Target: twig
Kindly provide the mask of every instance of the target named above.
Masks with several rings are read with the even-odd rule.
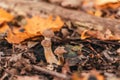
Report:
[[[53,71],[43,68],[39,66],[33,65],[33,69],[38,70],[36,71],[40,71],[44,73],[45,73],[58,77],[62,79],[69,80],[70,78],[70,77],[64,74],[63,74]]]

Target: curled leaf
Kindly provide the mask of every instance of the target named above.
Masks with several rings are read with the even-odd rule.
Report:
[[[91,36],[87,36],[86,34],[88,30],[84,30],[81,34],[81,37],[80,37],[82,40],[87,38]]]

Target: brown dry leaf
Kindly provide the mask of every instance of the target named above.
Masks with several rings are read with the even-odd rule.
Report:
[[[83,0],[63,0],[61,4],[63,7],[75,8],[79,7],[82,1]]]
[[[2,54],[3,55],[5,54],[2,52],[0,52],[0,62],[2,58]]]
[[[105,80],[104,77],[105,76],[103,76],[98,72],[95,70],[93,70],[88,73],[80,73],[82,74],[75,72],[77,73],[73,73],[72,78],[72,80],[90,80],[92,78],[96,78],[96,80]]]
[[[81,34],[80,39],[82,39],[82,40],[87,38],[91,36],[87,36],[86,34],[88,30],[84,30]]]
[[[94,12],[91,10],[86,10],[87,13],[93,15],[94,15]]]
[[[52,29],[53,31],[57,31],[58,30],[62,27],[64,23],[58,15],[57,17],[54,21],[51,15],[48,19],[42,18],[38,16],[34,16],[33,18],[27,20],[29,21],[27,21],[28,23],[25,27],[26,32],[29,34],[38,35],[42,34],[44,30],[48,29]]]
[[[11,14],[4,10],[5,9],[0,8],[0,24],[4,22],[6,22],[10,21],[14,18]]]
[[[17,54],[12,55],[12,57],[8,60],[11,62],[15,62],[21,59],[21,57],[22,53],[19,54],[15,55]]]
[[[59,3],[59,4],[64,0],[48,0],[52,3]]]
[[[120,7],[120,1],[118,0],[96,0],[95,4],[94,4],[96,9],[103,9],[110,8],[115,9]]]
[[[92,70],[89,74],[89,78],[90,76],[93,77],[93,76],[96,77],[97,80],[105,80],[103,75],[101,75],[98,71],[94,70]]]
[[[98,10],[96,10],[94,14],[96,16],[100,17],[102,15],[102,11]]]
[[[82,5],[81,3],[82,6],[81,7],[86,11],[90,13],[92,13],[93,9],[94,11],[93,7],[95,4],[95,0],[82,0]]]
[[[100,31],[88,30],[86,33],[90,36],[96,38],[103,40],[104,40],[104,34],[101,32]]]
[[[94,31],[90,30],[86,32],[89,36],[103,40],[120,40],[120,37],[116,34],[117,35],[113,35],[111,31],[108,29],[104,32],[105,33],[98,31]]]
[[[39,77],[40,76],[15,76],[18,78],[15,80],[40,80]]]
[[[5,23],[11,21],[14,17],[9,13],[3,9],[1,7],[0,9],[0,24],[2,24],[2,26],[0,28],[0,33],[5,33],[9,28],[9,26]]]
[[[71,73],[70,66],[69,68],[69,63],[67,62],[63,65],[62,70],[63,75],[64,74]]]
[[[79,76],[77,72],[75,73],[73,73],[72,76],[72,80],[84,80],[84,77],[83,76]]]
[[[12,32],[10,29],[9,29],[6,39],[9,43],[16,43],[17,44],[25,40],[26,39],[36,36],[38,36],[42,34],[44,30],[48,29],[52,29],[53,31],[57,31],[58,30],[62,27],[64,23],[63,22],[60,18],[61,17],[57,17],[56,20],[53,21],[52,16],[51,16],[47,19],[35,16],[36,17],[30,18],[32,19],[27,19],[27,25],[23,28],[25,28],[25,31],[24,32],[20,32],[20,28],[13,28]]]
[[[120,2],[116,2],[118,3],[109,3],[102,5],[95,5],[96,9],[104,9],[108,8],[115,9],[120,7]]]
[[[98,5],[103,5],[109,3],[115,3],[119,1],[120,0],[95,0],[95,4]]]
[[[0,33],[5,33],[9,28],[10,27],[6,24],[5,24],[1,27],[0,28]]]
[[[29,35],[25,32],[21,32],[20,33],[19,28],[13,28],[13,30],[12,32],[10,28],[7,34],[7,37],[5,39],[10,43],[16,43],[17,44],[25,40],[26,39],[31,37],[33,35]]]

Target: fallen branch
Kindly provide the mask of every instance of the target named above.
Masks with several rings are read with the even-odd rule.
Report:
[[[44,73],[49,74],[62,79],[69,80],[71,78],[67,76],[68,75],[63,74],[53,71],[47,69],[34,65],[33,64],[33,69],[38,70],[36,71],[40,71]]]
[[[24,1],[26,0],[0,0],[1,3],[0,4],[1,7],[13,9],[13,11],[17,11],[22,12],[29,14],[41,14],[41,12],[47,14],[58,15],[65,19],[75,21],[79,21],[81,25],[82,23],[83,27],[84,25],[88,27],[92,27],[96,29],[96,28],[101,27],[104,33],[104,29],[105,31],[107,27],[109,29],[115,34],[120,34],[120,21],[114,19],[102,18],[90,15],[80,11],[67,9],[53,4],[50,4],[46,2],[40,0],[40,1],[33,0],[27,1],[29,0]]]

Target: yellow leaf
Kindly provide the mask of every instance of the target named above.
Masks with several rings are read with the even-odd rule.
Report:
[[[120,1],[118,0],[96,0],[95,4],[95,8],[98,9],[107,9],[108,8],[115,9],[120,7]]]
[[[118,0],[95,0],[96,5],[103,5],[109,3],[114,3],[120,1]]]
[[[72,80],[89,80],[91,76],[92,77],[95,77],[96,79],[97,80],[105,80],[104,76],[99,73],[99,72],[95,70],[92,70],[88,73],[84,73],[84,76],[81,72],[81,74],[77,72],[74,72],[72,75]]]
[[[96,10],[94,15],[100,17],[102,15],[102,11],[98,10]]]
[[[10,27],[6,24],[1,27],[0,28],[0,33],[5,33],[9,28]]]
[[[1,7],[0,9],[0,24],[6,21],[7,22],[12,20],[13,18],[13,16],[9,13],[3,9]]]
[[[6,11],[4,9],[0,8],[0,25],[1,23],[0,29],[0,33],[5,33],[9,28],[9,26],[5,23],[11,21],[13,18],[13,16]]]
[[[32,18],[27,20],[28,23],[25,27],[26,32],[30,34],[38,35],[42,34],[43,31],[47,29],[52,29],[54,31],[58,30],[62,27],[64,23],[63,22],[60,18],[61,17],[57,17],[56,20],[53,21],[53,19],[51,15],[48,19],[47,19],[36,16]]]
[[[13,30],[12,32],[10,28],[7,34],[6,40],[10,43],[16,43],[16,44],[21,42],[28,38],[30,38],[30,36],[25,32],[21,32],[20,33],[19,28],[13,28]]]
[[[87,38],[91,36],[87,36],[86,34],[88,30],[84,30],[81,34],[81,37],[80,37],[82,40]]]
[[[24,32],[20,32],[20,28],[13,28],[13,31],[12,31],[9,29],[6,39],[9,43],[17,43],[17,44],[25,40],[26,39],[37,36],[42,35],[42,32],[47,29],[52,29],[54,31],[58,30],[62,27],[64,23],[63,22],[60,18],[61,17],[57,17],[56,20],[53,20],[52,17],[50,17],[47,19],[35,16],[36,17],[30,18],[32,19],[27,19],[27,25],[23,28],[25,28],[25,31]]]

